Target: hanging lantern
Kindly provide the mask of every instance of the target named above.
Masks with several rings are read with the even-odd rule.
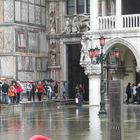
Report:
[[[97,46],[94,51],[95,55],[95,57],[99,57],[100,53],[100,50]]]
[[[95,57],[95,53],[94,55],[95,52],[93,48],[92,47],[89,51],[89,57],[91,58]]]
[[[103,48],[103,47],[105,44],[105,40],[104,36],[101,36],[99,39],[101,48]]]
[[[118,48],[115,48],[114,51],[114,57],[117,59],[121,58],[120,57],[120,52]]]

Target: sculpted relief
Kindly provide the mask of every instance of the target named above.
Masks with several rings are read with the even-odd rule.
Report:
[[[72,33],[76,33],[85,32],[90,30],[90,25],[89,16],[83,15],[79,15],[71,18],[69,17],[66,18],[65,23],[65,27],[63,33],[69,34]]]
[[[55,40],[51,40],[51,44],[50,48],[51,46],[50,50],[51,62],[52,65],[54,65],[56,64],[56,41]]]
[[[92,36],[87,35],[83,35],[81,41],[82,48],[81,49],[80,64],[83,68],[84,66],[85,72],[85,74],[88,75],[97,75],[101,73],[101,65],[99,64],[92,63],[97,60],[95,59],[97,58],[92,58],[92,62],[91,59],[89,56],[89,51],[92,47],[93,49],[97,46],[95,45],[93,45],[92,40]]]
[[[81,43],[82,46],[81,51],[80,63],[84,65],[86,63],[90,62],[91,61],[89,57],[89,53],[88,52],[89,50],[92,46],[92,38],[86,36],[82,36]]]

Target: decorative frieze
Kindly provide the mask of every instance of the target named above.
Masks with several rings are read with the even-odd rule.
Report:
[[[14,5],[13,0],[4,0],[4,22],[12,22],[14,18]]]
[[[85,32],[90,30],[90,25],[89,16],[85,15],[76,15],[78,16],[71,17],[67,17],[65,21],[65,25],[63,33],[69,34],[72,33],[76,33]]]

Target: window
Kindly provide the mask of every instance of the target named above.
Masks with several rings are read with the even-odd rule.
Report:
[[[75,8],[75,1],[73,0],[67,0],[67,14],[70,15],[74,14]]]
[[[86,5],[87,11],[87,13],[90,13],[90,0],[85,0],[87,1]]]
[[[18,41],[18,47],[22,47],[25,48],[26,46],[26,37],[24,36],[26,36],[24,32],[17,32],[17,38],[18,36],[17,41],[18,39],[17,43]]]
[[[45,0],[22,0],[18,1],[20,0],[15,0],[15,22],[19,22],[22,23],[35,25],[40,26],[45,26],[46,24],[46,4]]]
[[[80,14],[84,13],[84,0],[77,0],[77,13]]]
[[[69,15],[78,14],[89,13],[90,12],[89,8],[90,10],[90,0],[67,0],[67,14]]]

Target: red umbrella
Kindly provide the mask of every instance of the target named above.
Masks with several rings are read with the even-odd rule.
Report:
[[[36,135],[32,136],[29,140],[52,140],[47,137],[40,135]]]

